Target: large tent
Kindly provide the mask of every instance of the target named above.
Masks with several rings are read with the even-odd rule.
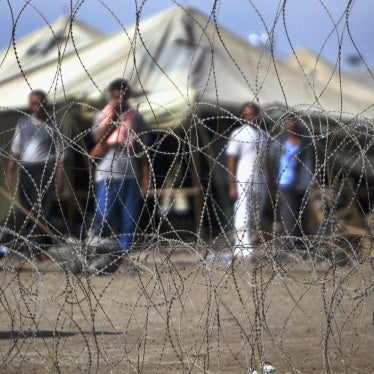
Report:
[[[6,49],[0,52],[0,73],[1,111],[25,109],[27,105],[27,96],[31,89],[41,88],[49,91],[53,96],[56,89],[55,99],[62,101],[64,96],[63,79],[61,75],[60,68],[64,59],[76,58],[80,50],[95,42],[103,34],[98,31],[76,20],[66,16],[62,16],[54,22],[45,26],[18,40],[14,38]],[[17,29],[15,25],[15,37]]]
[[[373,91],[343,74],[336,68],[331,72],[318,60],[304,54],[292,62],[279,60],[265,50],[257,48],[215,23],[213,19],[192,8],[175,7],[148,18],[141,18],[139,22],[108,36],[104,36],[85,26],[75,19],[65,17],[22,39],[0,54],[0,103],[2,111],[25,108],[27,94],[31,88],[43,88],[49,91],[55,102],[59,103],[78,98],[94,98],[103,95],[109,82],[116,77],[124,77],[130,80],[134,88],[140,95],[137,101],[142,103],[142,110],[150,124],[166,127],[178,119],[178,115],[198,102],[229,109],[237,109],[244,101],[255,100],[262,105],[280,104],[292,108],[301,107],[305,110],[321,111],[334,115],[346,114],[350,116],[362,115],[372,119],[374,112],[372,103]]]
[[[265,108],[299,111],[307,115],[370,121],[374,116],[373,96],[374,91],[308,52],[299,53],[285,61],[279,60],[265,48],[257,48],[216,23],[213,19],[192,8],[177,6],[148,18],[140,18],[138,22],[110,35],[103,35],[70,17],[64,17],[13,44],[0,54],[0,109],[4,124],[26,108],[26,99],[30,89],[41,88],[49,92],[50,99],[55,103],[60,115],[67,118],[71,108],[78,109],[80,120],[89,123],[93,110],[101,106],[106,98],[106,89],[110,81],[121,76],[129,80],[134,92],[133,103],[139,107],[149,129],[168,130],[193,123],[199,130],[199,120],[219,114],[221,117],[237,115],[243,102],[255,100]],[[224,168],[216,166],[222,164],[222,159],[216,163],[214,152],[205,147],[203,152],[209,152],[213,173],[225,173]],[[206,133],[191,140],[196,150],[200,150],[198,142],[210,143]],[[217,145],[222,145],[222,138],[216,137]],[[216,175],[216,180],[224,180],[222,176]],[[372,166],[369,161],[368,166],[371,171]]]
[[[369,81],[364,83],[353,76],[341,70],[337,60],[335,64],[329,63],[321,56],[306,48],[301,48],[286,60],[286,63],[294,69],[299,71],[304,75],[304,79],[300,81],[301,86],[314,95],[316,101],[320,101],[321,109],[329,110],[332,117],[342,116],[346,118],[360,116],[373,119],[373,89]]]
[[[354,75],[356,79],[365,84],[371,86],[369,87],[374,88],[374,66],[370,66],[372,67],[368,67],[362,68],[354,72]]]

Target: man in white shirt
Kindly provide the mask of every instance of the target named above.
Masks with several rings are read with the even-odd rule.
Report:
[[[228,159],[229,183],[229,197],[235,203],[234,208],[235,243],[234,252],[234,257],[243,259],[249,256],[253,253],[253,246],[252,235],[254,230],[259,229],[261,216],[264,206],[267,189],[265,170],[265,155],[268,137],[254,122],[260,113],[260,107],[254,103],[246,103],[243,107],[242,117],[243,121],[242,125],[233,131],[229,139],[228,146],[226,152]]]
[[[41,90],[32,90],[28,97],[28,103],[31,114],[23,117],[17,123],[11,145],[11,152],[7,168],[6,181],[9,188],[13,183],[15,169],[17,165],[19,172],[18,181],[20,202],[23,208],[32,215],[34,219],[26,218],[19,233],[23,236],[26,236],[34,242],[41,244],[50,244],[51,240],[35,222],[39,221],[44,225],[49,225],[50,211],[55,184],[54,180],[56,176],[58,193],[62,192],[63,172],[62,166],[63,154],[60,125],[49,116],[47,109],[46,93]]]

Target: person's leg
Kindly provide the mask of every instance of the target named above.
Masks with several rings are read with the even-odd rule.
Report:
[[[267,186],[263,183],[253,183],[253,184],[248,192],[249,198],[249,216],[250,218],[249,223],[251,236],[255,233],[261,238],[261,233],[263,220],[265,212],[266,198],[268,195]],[[253,243],[253,237],[252,240]]]
[[[279,198],[279,206],[280,216],[281,232],[283,236],[288,236],[292,234],[295,223],[294,210],[295,210],[294,205],[294,200],[288,189],[280,189]]]
[[[40,177],[41,202],[41,211],[46,222],[46,223],[50,223],[51,213],[51,209],[53,201],[53,196],[55,188],[55,176],[56,172],[54,163],[49,163],[43,167]]]
[[[50,228],[49,219],[50,221],[50,212],[53,196],[54,167],[53,163],[39,163],[37,164],[23,164],[20,169],[19,176],[19,197],[21,205],[27,211],[21,215],[25,217],[19,230],[20,235],[28,238],[31,242],[46,246],[52,244],[52,238],[42,227],[42,225]],[[41,248],[32,245],[33,251],[39,253]]]
[[[135,178],[132,178],[121,181],[121,185],[119,189],[121,216],[121,227],[119,231],[119,239],[122,251],[127,252],[131,251],[135,234],[138,224],[142,200],[139,184]]]
[[[308,191],[304,192],[306,193],[299,193],[299,212],[300,232],[300,236],[302,236],[307,235],[312,233],[312,231],[310,228],[310,203],[309,198],[310,200],[310,195]]]
[[[282,234],[286,236],[301,237],[302,235],[300,219],[300,211],[302,200],[302,196],[292,189],[281,189],[279,196],[280,218],[281,222]]]
[[[19,170],[18,180],[19,186],[19,192],[18,190],[19,197],[19,201],[23,208],[24,208],[28,211],[32,210],[31,209],[31,206],[29,198],[30,194],[34,189],[33,187],[31,190],[31,185],[29,176],[29,172],[26,167],[21,166]]]
[[[119,217],[116,217],[116,208],[117,190],[115,184],[113,180],[105,180],[97,183],[96,190],[96,201],[95,224],[95,232],[98,236],[103,237],[109,237],[114,235],[114,229],[113,225]]]
[[[17,227],[20,223],[18,230],[19,235],[15,243],[16,247],[20,246],[21,249],[23,241],[21,237],[29,237],[33,229],[34,223],[28,215],[29,213],[34,215],[33,208],[37,199],[36,189],[33,183],[33,179],[31,175],[31,171],[26,166],[21,166],[19,170],[19,189],[18,191],[19,201],[21,205],[28,213],[25,213],[17,209],[16,213]]]
[[[51,223],[51,211],[53,200],[53,196],[55,185],[54,183],[55,179],[55,167],[54,163],[40,164],[37,170],[36,169],[35,181],[37,181],[38,189],[38,205],[37,216],[38,220],[46,226],[46,227],[57,235],[59,235],[58,231],[54,229]],[[53,241],[50,235],[37,226],[35,232],[39,233],[39,237],[36,241],[39,243],[47,245],[51,245]]]
[[[34,218],[38,218],[40,210],[39,206],[40,204],[38,188],[40,181],[39,174],[37,168],[33,165],[21,165],[19,173],[19,197],[20,203],[25,210],[25,212],[20,215],[25,215],[22,225],[19,231],[22,236],[30,237],[30,235],[35,235],[36,224],[35,223],[31,216]]]
[[[236,234],[235,243],[235,255],[246,255],[251,253],[253,249],[252,245],[250,223],[251,218],[250,215],[249,203],[250,195],[250,183],[249,182],[245,183],[238,183],[237,187],[238,189],[238,198],[235,204],[235,236]]]
[[[118,254],[120,246],[120,244],[114,242],[117,238],[117,228],[121,218],[120,204],[121,200],[120,182],[114,179],[99,182],[96,186],[96,201],[95,224],[95,234],[102,238],[112,238],[107,242],[103,243],[99,241],[96,245],[96,253],[87,269],[86,268],[87,273],[97,274],[112,273],[117,270],[123,260],[121,255]]]

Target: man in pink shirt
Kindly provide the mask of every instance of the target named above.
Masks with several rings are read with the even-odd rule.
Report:
[[[142,201],[142,194],[147,190],[149,183],[149,170],[146,155],[146,142],[143,120],[137,111],[128,104],[130,90],[127,80],[117,79],[110,84],[109,91],[111,100],[103,110],[97,115],[92,128],[92,136],[96,145],[89,154],[97,160],[95,176],[96,192],[95,234],[100,237],[115,239],[125,258],[132,247],[134,236],[138,223]]]

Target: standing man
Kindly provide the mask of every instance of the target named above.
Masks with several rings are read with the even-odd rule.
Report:
[[[259,228],[267,191],[265,173],[265,154],[267,143],[267,137],[265,133],[259,129],[255,122],[260,113],[260,107],[256,104],[251,102],[244,104],[242,114],[243,122],[241,126],[233,131],[229,139],[228,146],[226,151],[228,158],[229,184],[229,197],[235,203],[234,207],[235,225],[235,238],[234,257],[243,259],[251,255],[254,249],[253,247],[252,236],[254,230]]]
[[[308,217],[307,208],[307,193],[312,187],[314,172],[314,166],[313,157],[314,153],[312,145],[308,137],[303,135],[302,128],[296,117],[291,115],[285,119],[285,131],[280,143],[280,150],[271,152],[274,154],[277,153],[278,157],[278,163],[277,173],[279,188],[279,203],[281,230],[283,236],[300,237],[306,234]]]
[[[28,103],[31,114],[23,117],[17,123],[11,146],[11,152],[6,175],[6,182],[9,189],[13,182],[15,167],[18,166],[19,174],[18,180],[20,205],[32,216],[27,216],[20,230],[20,234],[39,244],[50,244],[51,238],[44,235],[43,231],[37,223],[39,220],[43,225],[48,227],[54,188],[54,178],[57,174],[57,189],[60,194],[63,188],[63,154],[60,127],[49,115],[47,111],[48,105],[45,92],[41,90],[32,90],[28,97]]]
[[[146,143],[145,138],[144,125],[141,117],[137,111],[129,105],[130,89],[127,81],[123,79],[116,79],[109,86],[110,101],[107,105],[95,119],[92,130],[93,141],[96,145],[91,152],[91,156],[97,158],[97,163],[95,175],[96,189],[96,208],[95,233],[100,237],[109,237],[116,238],[125,259],[127,258],[127,253],[131,251],[140,213],[142,201],[142,193],[147,191],[149,184],[149,170],[144,147]]]

